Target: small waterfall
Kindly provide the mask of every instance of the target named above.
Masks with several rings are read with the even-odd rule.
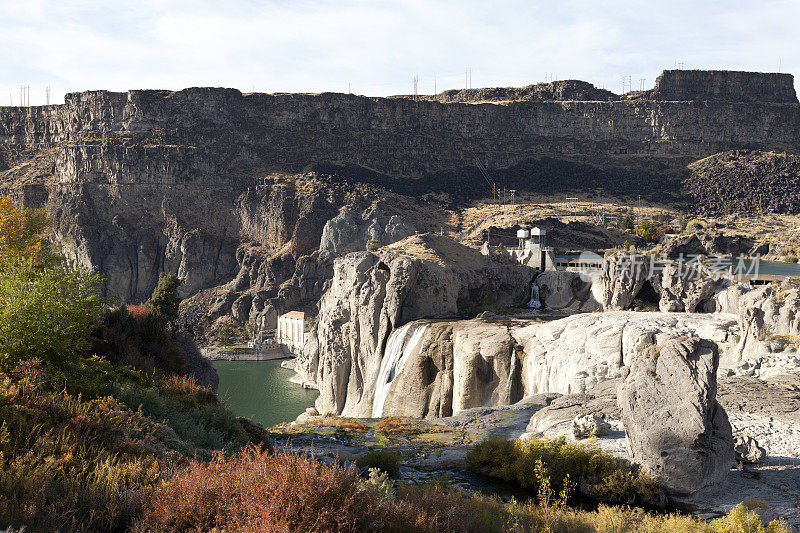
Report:
[[[537,309],[541,309],[542,305],[539,299],[539,288],[534,279],[531,283],[531,296],[530,300],[527,305],[528,308]]]
[[[512,349],[512,353],[509,368],[509,372],[506,391],[504,400],[506,405],[510,405],[515,403],[514,392],[515,379],[518,372],[519,361],[518,361],[516,349]]]
[[[406,358],[414,349],[427,329],[428,324],[411,322],[395,330],[391,333],[386,345],[374,391],[372,410],[372,418],[382,418],[384,405],[393,381],[402,370]]]

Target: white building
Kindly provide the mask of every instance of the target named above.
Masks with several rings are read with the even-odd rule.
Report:
[[[291,352],[297,354],[302,350],[308,335],[307,329],[307,318],[304,312],[296,311],[290,311],[278,317],[276,333],[276,339],[277,343],[283,345]]]
[[[546,229],[535,227],[530,229],[523,228],[517,231],[517,235],[519,242],[519,248],[510,250],[520,263],[536,268],[542,271],[555,269],[555,256],[552,248],[545,245]]]
[[[545,245],[546,230],[536,227],[530,229],[524,228],[517,231],[517,236],[519,243],[518,248],[498,248],[490,246],[485,242],[480,252],[486,255],[493,255],[500,254],[509,256],[514,260],[520,263],[543,271],[556,269],[556,260],[553,249]]]

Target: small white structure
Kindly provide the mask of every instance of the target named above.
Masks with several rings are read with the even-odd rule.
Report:
[[[291,352],[297,354],[302,350],[308,335],[306,330],[307,324],[307,319],[305,313],[298,311],[290,311],[278,317],[276,333],[276,341],[285,347]]]
[[[516,260],[522,264],[536,268],[542,271],[555,269],[555,256],[552,248],[545,245],[546,233],[545,229],[535,227],[530,229],[524,228],[517,231],[517,237],[519,241],[519,248],[509,250]]]

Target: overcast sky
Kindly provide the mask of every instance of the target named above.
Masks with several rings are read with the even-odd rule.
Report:
[[[635,88],[651,86],[660,71],[682,62],[684,68],[800,72],[800,0],[760,1],[663,0],[654,2],[561,0],[363,1],[154,0],[142,1],[0,0],[0,105],[19,104],[19,85],[30,85],[31,105],[44,104],[46,85],[52,86],[52,102],[61,102],[66,92],[94,89],[124,90],[139,88],[179,89],[194,86],[220,86],[267,92],[295,92],[348,91],[368,95],[411,93],[413,75],[418,75],[420,93],[433,93],[435,78],[438,90],[464,87],[464,68],[472,67],[472,87],[522,85],[554,79],[581,79],[620,93],[623,75],[630,75]]]

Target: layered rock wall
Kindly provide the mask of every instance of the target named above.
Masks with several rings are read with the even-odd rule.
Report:
[[[651,99],[673,101],[706,101],[791,103],[798,103],[794,85],[794,78],[791,74],[781,73],[765,73],[733,71],[670,70],[666,70],[656,80],[655,87],[648,95]]]

